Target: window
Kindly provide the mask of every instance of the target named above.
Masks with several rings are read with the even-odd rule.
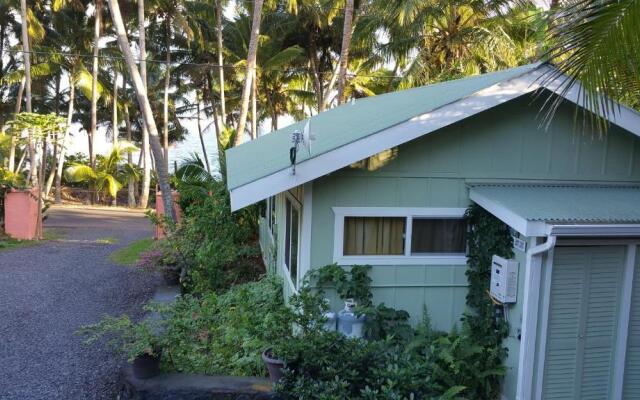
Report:
[[[352,256],[355,255],[400,255],[404,254],[405,218],[400,217],[345,217],[344,224],[344,255]]]
[[[428,265],[460,265],[466,263],[466,240],[467,224],[463,217],[465,209],[461,208],[407,208],[383,207],[379,208],[367,207],[334,207],[336,233],[334,243],[334,262],[345,265],[354,264],[388,265],[401,264]]]
[[[300,213],[298,207],[291,202],[289,198],[286,198],[285,203],[285,221],[286,225],[285,234],[285,247],[284,262],[289,272],[292,281],[297,288],[298,258],[299,244]]]
[[[411,254],[427,254],[431,253],[444,254],[466,253],[466,220],[459,218],[418,218],[414,217],[412,221],[411,250]]]
[[[273,196],[267,199],[267,209],[266,211],[267,215],[267,220],[269,228],[272,234],[275,235],[276,215],[276,198],[277,197]]]

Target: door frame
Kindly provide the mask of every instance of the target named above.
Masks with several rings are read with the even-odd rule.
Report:
[[[585,238],[580,240],[572,239],[558,240],[556,247],[605,246],[626,246],[626,257],[623,271],[621,301],[614,354],[614,379],[612,383],[612,399],[621,400],[623,385],[628,332],[633,284],[638,246],[640,245],[640,239],[602,239],[598,238],[590,239]],[[541,287],[543,291],[540,338],[537,354],[535,392],[535,398],[541,400],[543,384],[549,312],[550,308],[550,296],[554,254],[553,249],[548,252],[544,263],[545,275]]]

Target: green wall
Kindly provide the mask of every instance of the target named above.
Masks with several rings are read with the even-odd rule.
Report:
[[[517,180],[576,181],[592,182],[597,181],[640,182],[640,144],[638,138],[613,126],[604,138],[582,132],[574,123],[574,106],[567,105],[560,107],[548,131],[540,128],[542,121],[537,115],[538,107],[529,95],[395,148],[350,167],[335,172],[313,182],[313,206],[311,268],[333,263],[334,214],[331,207],[466,207],[469,203],[467,185],[469,181]],[[387,265],[373,267],[372,274],[375,300],[411,312],[414,322],[421,318],[423,305],[427,306],[435,328],[447,330],[457,323],[465,307],[466,281],[465,266],[433,265]],[[509,347],[516,348],[514,341]]]

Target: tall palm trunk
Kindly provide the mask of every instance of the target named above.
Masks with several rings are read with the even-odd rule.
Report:
[[[248,51],[247,62],[246,77],[242,94],[240,115],[235,142],[235,146],[241,144],[243,139],[247,116],[248,112],[250,95],[251,91],[253,74],[254,74],[256,66],[257,46],[257,40],[259,32],[263,0],[255,0],[254,4],[252,25]]]
[[[199,136],[200,141],[204,159],[207,170],[208,173],[211,174],[211,171],[208,157],[207,153],[201,125],[201,116],[200,109],[201,111],[200,102],[200,98],[198,98],[197,101],[197,124]]]
[[[218,63],[218,67],[220,91],[220,105],[221,111],[222,123],[224,126],[226,115],[225,88],[224,69],[223,62],[224,64],[223,54],[224,48],[223,44],[222,21],[222,15],[223,11],[222,6],[222,0],[216,0],[216,19],[217,41]]]
[[[25,73],[25,107],[27,112],[32,112],[31,74],[31,65],[30,48],[28,32],[27,9],[26,0],[20,0],[21,14],[21,22],[23,54],[23,58]],[[33,135],[31,130],[28,135],[28,144],[30,163],[29,179],[31,179],[34,185],[37,185],[36,152]]]
[[[135,195],[135,180],[130,177],[128,181],[128,208],[134,208],[136,204]],[[132,140],[132,132],[129,112],[127,103],[125,101],[124,106],[124,116],[126,127],[127,139],[130,143]],[[129,166],[133,167],[133,156],[131,151],[127,151],[127,161]],[[126,93],[126,85],[122,85],[124,86]]]
[[[117,40],[123,55],[131,76],[139,105],[146,125],[149,132],[150,146],[156,161],[156,169],[164,207],[167,216],[171,221],[176,221],[171,190],[169,185],[168,172],[165,165],[163,153],[159,138],[158,131],[148,97],[146,88],[142,79],[140,72],[137,68],[135,59],[131,50],[119,6],[118,0],[108,0],[114,27],[117,35]]]
[[[95,168],[96,158],[94,145],[97,127],[97,112],[98,90],[99,56],[99,42],[101,31],[101,21],[103,4],[103,0],[96,0],[96,4],[94,26],[93,62],[92,67],[92,79],[91,102],[91,124],[88,139],[90,164],[93,170]]]
[[[147,208],[149,196],[151,177],[151,169],[152,163],[150,153],[149,132],[146,123],[143,118],[142,143],[143,166],[142,193],[141,191],[139,203],[141,208]],[[147,59],[146,46],[145,17],[144,4],[144,0],[138,0],[138,20],[139,24],[138,28],[139,40],[138,44],[139,48],[139,65],[141,78],[146,91],[147,83],[147,78],[146,57]]]
[[[73,120],[75,96],[74,69],[69,72],[69,102],[67,116],[67,128],[61,140],[61,145],[59,155],[57,160],[57,164],[55,182],[55,204],[61,204],[61,182],[65,159],[66,147],[66,142]]]
[[[114,146],[117,145],[119,137],[118,122],[118,112],[117,108],[118,102],[118,80],[119,74],[117,70],[115,72],[113,89],[112,114],[112,120],[113,142]]]
[[[18,139],[14,133],[11,138],[9,156],[9,162],[8,166],[9,172],[16,172],[15,166],[15,162],[16,150]],[[15,114],[19,114],[21,110],[23,95],[25,87],[27,77],[23,76],[20,83],[16,100],[15,110]]]
[[[163,145],[165,166],[168,171],[169,153],[168,155],[169,147],[169,135],[168,131],[169,117],[169,94],[171,70],[171,20],[169,16],[165,16],[165,28],[166,26],[165,37],[166,54],[165,67],[164,90],[163,119]]]
[[[354,0],[346,0],[345,13],[343,31],[342,45],[340,59],[340,67],[338,83],[338,104],[342,104],[345,100],[345,94],[346,76],[348,64],[349,50],[353,31],[352,27],[354,8]]]
[[[252,79],[251,107],[251,135],[253,141],[257,138],[257,76],[254,68]]]
[[[60,144],[59,142],[60,138],[59,134],[55,131],[53,139],[53,144],[52,165],[50,173],[49,173],[44,192],[44,197],[48,199],[54,181],[56,170],[58,155]],[[60,114],[59,113],[60,103],[60,88],[61,74],[57,74],[56,78],[55,111],[56,115]]]

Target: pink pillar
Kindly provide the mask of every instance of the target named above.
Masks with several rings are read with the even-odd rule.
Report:
[[[178,203],[180,197],[178,191],[172,191],[172,196],[174,203],[174,207],[176,215],[176,223],[181,222],[182,212]],[[160,191],[156,192],[156,212],[158,216],[164,216],[164,204],[162,200],[162,195]],[[155,228],[155,239],[161,239],[165,237],[165,232],[162,227],[157,225]]]
[[[5,213],[5,233],[10,236],[16,239],[27,240],[32,240],[36,238],[36,230],[38,214],[38,192],[36,187],[30,190],[20,190],[22,191],[12,190],[5,193],[5,201],[4,205]]]

